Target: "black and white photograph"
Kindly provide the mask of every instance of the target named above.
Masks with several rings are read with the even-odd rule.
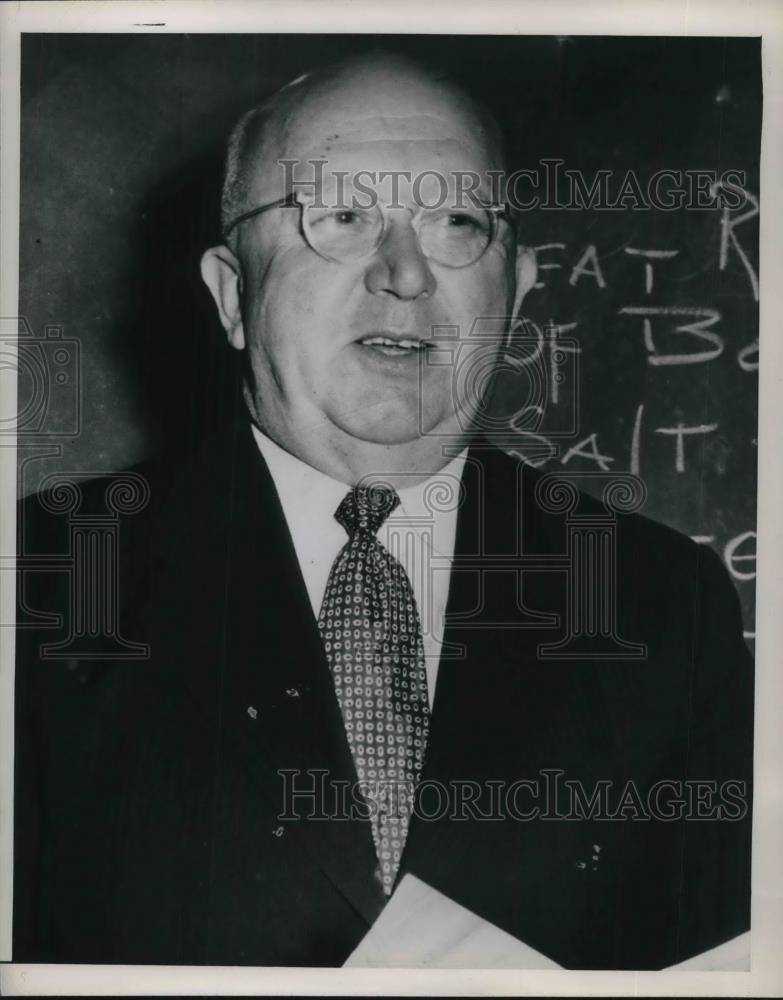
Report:
[[[562,33],[535,27],[544,4],[508,6],[509,26],[437,5],[425,28],[408,2],[386,7],[383,31],[361,16],[285,23],[264,4],[227,4],[238,19],[192,21],[205,4],[72,4],[60,23],[51,4],[21,4],[13,51],[17,90],[3,73],[5,165],[3,199],[2,448],[5,512],[2,555],[3,824],[6,971],[47,969],[52,993],[80,966],[101,967],[114,993],[113,967],[200,967],[205,975],[259,970],[312,976],[301,991],[382,992],[371,975],[427,993],[439,983],[395,976],[504,970],[520,994],[531,973],[710,973],[701,989],[750,995],[780,921],[780,876],[760,867],[781,814],[771,721],[780,663],[770,639],[781,594],[757,587],[757,550],[772,588],[781,536],[765,532],[780,467],[779,420],[758,400],[771,324],[764,300],[781,302],[761,235],[780,224],[780,183],[761,162],[780,155],[780,74],[769,76],[774,4],[755,3],[723,29],[699,30],[707,5],[694,4],[694,27],[655,30],[651,3],[638,3],[645,27],[562,17]],[[6,981],[8,995],[32,989],[24,978]],[[666,993],[666,977],[635,988]],[[469,991],[493,990],[478,972]]]

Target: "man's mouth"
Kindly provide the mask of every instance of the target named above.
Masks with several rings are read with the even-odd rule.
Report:
[[[390,357],[400,357],[424,351],[431,346],[430,341],[409,337],[394,337],[379,335],[370,335],[359,340],[357,343]]]

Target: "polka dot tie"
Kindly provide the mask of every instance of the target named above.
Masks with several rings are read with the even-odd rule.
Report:
[[[377,873],[385,894],[391,894],[406,839],[415,786],[422,768],[429,728],[429,708],[421,626],[412,587],[403,567],[376,538],[376,532],[400,501],[394,490],[376,487],[358,487],[347,493],[334,515],[350,537],[332,565],[318,621],[359,782],[371,816],[373,834],[379,865]]]

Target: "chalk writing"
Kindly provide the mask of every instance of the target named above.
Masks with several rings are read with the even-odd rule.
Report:
[[[647,515],[666,522],[720,554],[740,592],[748,640],[755,636],[753,613],[756,543],[753,531],[756,439],[755,378],[759,367],[757,239],[759,197],[728,179],[747,175],[734,170],[715,183],[728,194],[704,213],[674,211],[645,217],[640,212],[563,216],[560,231],[549,225],[535,242],[540,264],[536,292],[526,299],[527,356],[511,358],[511,364],[543,388],[542,398],[519,400],[505,427],[513,434],[509,450],[537,468],[558,468],[565,477],[629,471],[648,485]],[[576,416],[567,428],[563,419],[570,406]],[[630,186],[623,193],[632,201],[635,194]]]
[[[688,427],[679,422],[675,427],[667,428],[656,428],[656,433],[676,436],[675,468],[678,473],[683,473],[685,470],[685,458],[684,441],[686,436],[699,435],[707,434],[717,430],[719,424],[704,424]]]
[[[724,559],[731,573],[736,579],[747,581],[755,579],[756,573],[756,553],[755,549],[756,531],[749,530],[737,535],[728,542],[724,550]],[[743,569],[738,564],[744,565],[752,563],[753,569]]]
[[[616,460],[612,457],[600,453],[597,446],[596,439],[596,433],[592,433],[582,441],[570,448],[566,454],[561,458],[561,464],[567,464],[570,460],[576,456],[581,456],[595,462],[602,471],[610,471],[610,464]]]
[[[581,277],[585,276],[589,276],[593,278],[599,288],[604,289],[607,287],[606,282],[600,267],[596,246],[591,244],[587,246],[579,259],[573,267],[569,280],[569,285],[574,286]]]
[[[654,283],[653,260],[660,260],[669,259],[676,256],[680,252],[677,250],[667,251],[650,249],[646,250],[629,247],[625,247],[624,250],[626,254],[639,256],[645,258],[645,291],[648,295],[652,293]]]
[[[654,366],[692,364],[710,361],[722,354],[724,347],[723,339],[716,333],[706,329],[720,320],[721,316],[717,309],[671,306],[665,307],[622,307],[619,311],[621,315],[641,316],[643,320],[644,343],[649,354],[648,362]],[[654,316],[696,317],[696,322],[675,325],[674,332],[678,334],[689,334],[713,345],[710,349],[674,354],[659,354],[652,336],[652,326],[650,318]]]
[[[722,209],[721,222],[721,233],[719,257],[719,268],[722,272],[727,267],[730,247],[737,254],[747,275],[755,301],[759,300],[759,286],[757,273],[735,232],[738,226],[751,220],[759,214],[759,200],[749,192],[741,188],[736,188],[744,195],[745,203],[750,202],[750,209],[733,214],[727,206]],[[720,182],[713,186],[716,191],[725,185]]]
[[[743,371],[757,371],[759,363],[758,358],[759,342],[756,338],[752,343],[747,345],[738,352],[737,358],[739,366]]]

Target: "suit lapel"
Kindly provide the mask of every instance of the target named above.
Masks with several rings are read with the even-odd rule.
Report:
[[[516,555],[555,556],[563,554],[566,540],[561,519],[543,514],[534,500],[536,474],[482,441],[470,451],[464,474],[465,502],[460,510],[442,656],[440,663],[429,748],[422,784],[471,781],[536,779],[544,769],[561,767],[577,777],[588,740],[595,769],[603,777],[615,770],[613,733],[608,721],[594,672],[601,665],[544,661],[538,655],[539,644],[556,640],[564,611],[565,574],[549,570],[519,573],[507,565]],[[480,822],[430,822],[414,819],[402,865],[448,892],[458,894],[463,881],[461,865],[493,825]],[[519,871],[529,869],[531,879],[541,878],[540,864],[552,838],[534,823],[511,824],[527,850],[497,860],[500,882],[494,892],[502,898],[503,867],[513,860]],[[584,825],[557,823],[564,853],[563,868],[569,864],[570,836],[584,835]]]
[[[262,795],[280,821],[274,835],[296,836],[320,869],[369,924],[381,910],[384,898],[372,874],[376,862],[369,822],[357,820],[316,821],[307,818],[311,808],[323,816],[333,814],[336,804],[329,792],[335,782],[354,784],[356,776],[330,672],[294,549],[274,485],[248,426],[199,457],[188,476],[188,498],[175,489],[167,504],[169,515],[165,520],[171,529],[177,510],[190,513],[173,530],[167,547],[181,581],[183,566],[199,572],[190,555],[196,538],[204,541],[202,595],[191,600],[191,606],[210,619],[211,642],[194,644],[182,682],[205,717],[216,722],[221,768],[244,768],[255,795]],[[286,801],[286,789],[315,790],[312,796]]]
[[[533,492],[523,467],[502,455],[498,450],[481,439],[470,451],[463,475],[464,502],[458,516],[453,566],[433,716],[430,760],[442,760],[446,748],[454,745],[454,735],[439,718],[448,716],[460,704],[479,727],[486,724],[491,732],[509,682],[519,681],[520,663],[535,664],[543,630],[557,624],[557,616],[551,609],[556,583],[551,575],[536,580],[535,599],[531,599],[530,575],[515,568],[514,560],[523,553],[550,551],[553,543],[530,501]],[[478,709],[486,702],[487,715],[478,719]],[[536,719],[529,719],[528,732],[535,728]]]

